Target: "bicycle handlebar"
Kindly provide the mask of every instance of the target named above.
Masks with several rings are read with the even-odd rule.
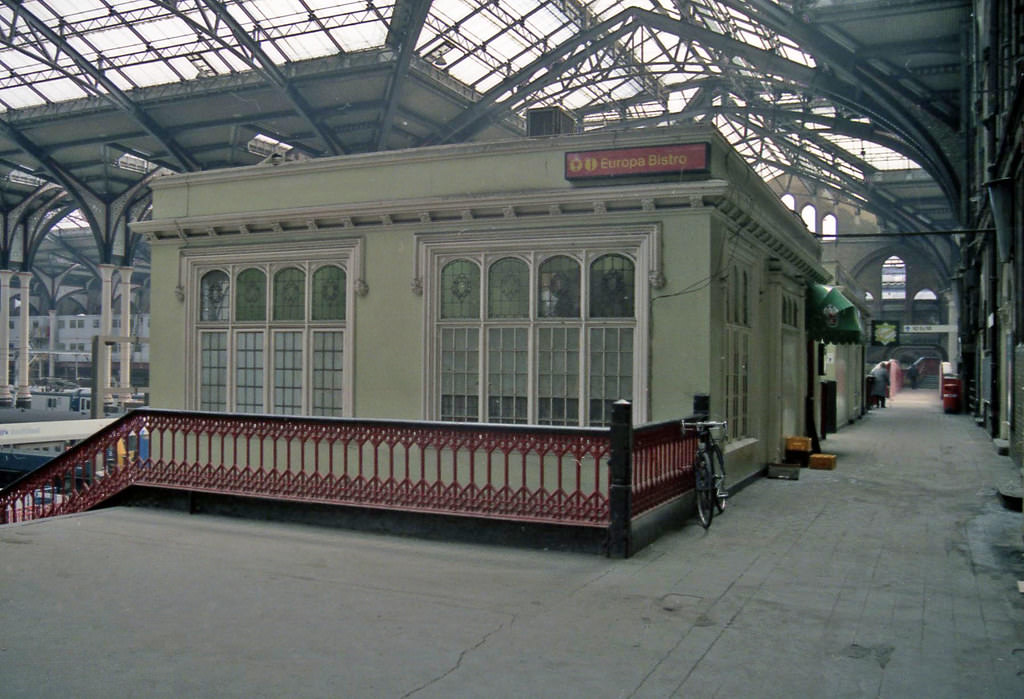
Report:
[[[720,428],[726,429],[728,425],[728,421],[688,421],[684,420],[684,425],[693,427],[699,430],[705,429]]]

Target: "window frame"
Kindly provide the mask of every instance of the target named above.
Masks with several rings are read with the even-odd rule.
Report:
[[[759,281],[755,274],[755,265],[743,255],[737,255],[730,265],[728,273],[723,279],[722,288],[725,304],[724,322],[722,328],[723,363],[722,374],[723,412],[729,425],[728,430],[730,439],[743,439],[757,436],[751,407],[755,376],[752,365],[757,337],[758,310],[755,301],[758,294]]]
[[[201,387],[200,338],[203,333],[222,331],[227,334],[227,390],[225,411],[237,411],[239,388],[237,382],[239,333],[262,332],[263,380],[262,392],[264,409],[257,414],[274,414],[274,371],[273,338],[277,332],[299,330],[302,336],[301,403],[300,415],[313,415],[315,397],[313,352],[317,332],[342,332],[342,383],[341,412],[343,416],[353,416],[353,395],[355,304],[357,280],[361,275],[361,238],[344,238],[325,243],[268,245],[249,250],[234,248],[183,250],[186,319],[185,404],[191,409],[198,409]],[[313,279],[318,270],[330,266],[340,267],[345,273],[345,320],[312,320]],[[273,274],[289,267],[297,267],[304,272],[304,320],[273,321]],[[263,320],[236,321],[236,289],[238,273],[255,267],[265,273],[266,308]],[[200,287],[204,274],[219,269],[229,275],[227,319],[222,321],[199,321]]]
[[[527,327],[529,351],[527,397],[527,423],[538,423],[539,404],[537,343],[541,327],[579,327],[578,426],[589,425],[589,403],[590,335],[594,328],[625,327],[632,329],[632,396],[634,423],[646,422],[649,411],[648,377],[649,373],[648,343],[650,280],[659,277],[660,225],[650,224],[637,226],[599,227],[583,230],[508,231],[470,236],[462,233],[458,242],[443,234],[425,234],[418,237],[417,273],[423,269],[424,319],[423,338],[425,375],[422,412],[426,419],[441,419],[441,355],[439,339],[443,327],[479,327],[477,376],[479,380],[477,408],[479,419],[487,420],[489,396],[484,385],[488,378],[487,335],[492,328]],[[591,263],[608,254],[622,255],[634,263],[634,313],[630,318],[591,317],[589,312]],[[567,255],[580,265],[579,316],[570,318],[540,316],[538,306],[538,278],[540,267],[546,260]],[[440,313],[440,274],[445,264],[458,259],[473,259],[480,268],[480,314],[477,320],[443,319]],[[523,260],[527,265],[529,280],[529,315],[525,318],[489,317],[488,293],[492,264],[509,257]]]

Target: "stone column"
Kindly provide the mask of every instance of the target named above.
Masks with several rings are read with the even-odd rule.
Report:
[[[57,334],[57,313],[56,309],[50,309],[48,313],[49,317],[48,360],[48,377],[55,378],[55,357]]]
[[[949,290],[942,292],[939,296],[946,305],[947,323],[950,327],[946,334],[946,347],[948,359],[952,366],[955,373],[959,373],[960,360],[959,339],[959,310],[961,300],[954,284]],[[941,370],[939,379],[941,383]]]
[[[9,269],[0,270],[0,407],[11,407],[14,403],[14,398],[10,389],[10,370],[9,366],[10,358],[10,311],[11,291],[10,282],[14,273]]]
[[[112,321],[112,276],[115,269],[114,265],[100,264],[99,268],[101,279],[101,304],[100,335],[105,337],[111,335]],[[105,377],[98,389],[100,396],[93,396],[94,403],[98,401],[105,407],[113,403],[113,397],[109,391],[111,384],[110,378],[111,360],[111,353],[110,346],[101,341],[97,346],[99,357],[94,358],[94,363],[103,365],[98,373]]]
[[[119,272],[119,278],[121,309],[121,331],[119,335],[126,340],[120,343],[120,380],[119,385],[122,390],[120,396],[123,407],[131,397],[131,357],[132,344],[126,339],[130,337],[131,280],[132,267],[120,267]]]
[[[16,407],[23,408],[31,407],[31,394],[29,386],[29,374],[31,357],[30,350],[31,346],[30,337],[30,313],[31,309],[30,286],[32,276],[31,272],[17,272],[20,285],[20,294],[19,323],[20,333],[18,359],[18,381],[16,401]]]

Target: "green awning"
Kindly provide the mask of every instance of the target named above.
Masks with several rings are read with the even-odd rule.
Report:
[[[863,342],[863,333],[859,310],[838,288],[815,284],[809,286],[806,304],[806,327],[809,338],[832,344],[859,344]]]

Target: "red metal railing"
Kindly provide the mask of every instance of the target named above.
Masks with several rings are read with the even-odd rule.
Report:
[[[491,425],[217,414],[143,409],[128,414],[0,493],[0,523],[87,511],[131,484],[260,498],[601,527],[609,526],[609,457],[612,448],[608,429]],[[638,428],[634,431],[632,517],[692,489],[693,436],[684,436],[679,421]]]
[[[255,497],[596,526],[605,526],[608,520],[608,474],[602,465],[610,449],[607,430],[232,415],[142,410],[129,414],[52,461],[0,495],[0,521],[8,522],[87,510],[131,484]]]
[[[685,431],[679,419],[635,428],[633,432],[632,463],[632,501],[631,516],[635,517],[677,497],[694,488],[693,464],[697,445],[696,434],[694,430]]]

